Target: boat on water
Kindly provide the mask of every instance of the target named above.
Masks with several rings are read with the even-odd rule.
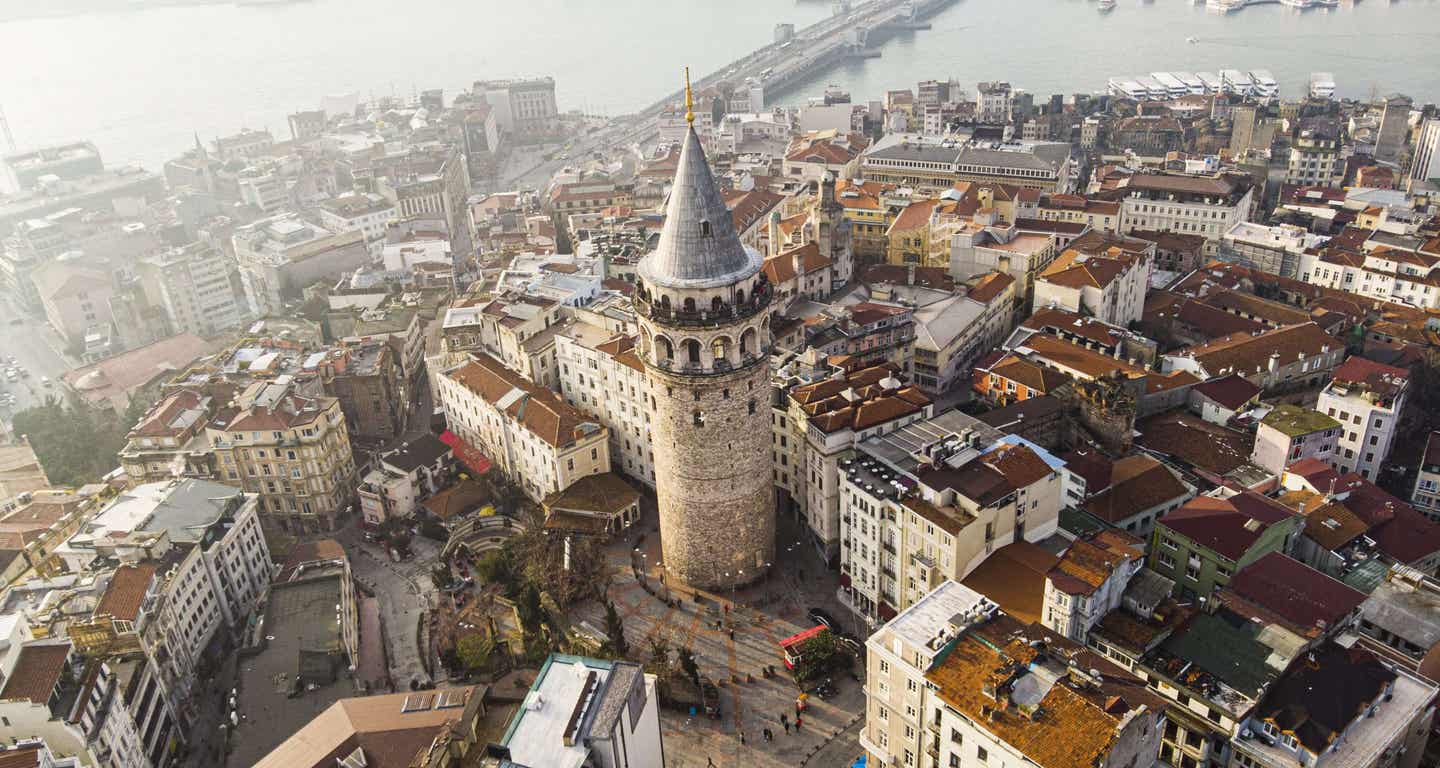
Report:
[[[1112,11],[1117,6],[1117,0],[1098,0],[1097,5],[1097,10],[1103,13]]]
[[[1223,13],[1229,13],[1237,11],[1249,4],[1249,0],[1206,0],[1206,6],[1207,10]]]

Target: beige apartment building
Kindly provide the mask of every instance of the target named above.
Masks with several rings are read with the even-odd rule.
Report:
[[[289,532],[303,533],[333,530],[353,499],[356,474],[347,427],[338,398],[306,396],[295,392],[288,381],[254,382],[210,420],[206,430],[215,454],[216,480],[257,495],[261,522]]]

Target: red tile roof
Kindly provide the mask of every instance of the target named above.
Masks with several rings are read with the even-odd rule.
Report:
[[[474,353],[470,362],[448,374],[456,381],[493,406],[517,389],[524,394],[509,403],[506,412],[539,438],[554,447],[567,446],[593,433],[597,425],[587,416],[563,400],[551,390],[537,385],[509,369],[489,355]]]
[[[1227,585],[1227,591],[1269,610],[1311,636],[1322,634],[1355,611],[1366,600],[1366,595],[1333,578],[1278,552],[1272,552],[1238,571]]]
[[[133,622],[137,619],[139,610],[156,571],[156,565],[149,563],[142,563],[135,565],[127,565],[117,568],[93,613],[96,616],[107,615],[116,620]]]
[[[0,699],[21,699],[46,706],[62,675],[72,647],[68,641],[58,643],[47,641],[29,643],[21,648],[13,673],[5,682],[4,688],[0,690]]]
[[[1200,546],[1213,551],[1233,561],[1239,561],[1270,526],[1289,520],[1294,516],[1290,509],[1265,497],[1248,491],[1227,499],[1221,499],[1205,496],[1195,497],[1159,520],[1159,524],[1184,536]]]

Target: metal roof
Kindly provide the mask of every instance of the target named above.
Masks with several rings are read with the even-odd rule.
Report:
[[[655,251],[644,257],[637,268],[641,278],[650,285],[681,289],[704,289],[734,284],[755,274],[763,266],[763,258],[758,252],[743,245],[734,230],[732,217],[715,182],[699,139],[692,126],[686,135],[666,208],[665,222]]]

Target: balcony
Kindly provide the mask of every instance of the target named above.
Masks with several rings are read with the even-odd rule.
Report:
[[[686,328],[700,328],[715,327],[757,315],[767,308],[773,297],[773,289],[766,283],[761,283],[757,289],[745,302],[737,304],[729,303],[703,310],[690,310],[678,309],[666,304],[657,304],[637,296],[632,302],[636,313],[662,325]]]

